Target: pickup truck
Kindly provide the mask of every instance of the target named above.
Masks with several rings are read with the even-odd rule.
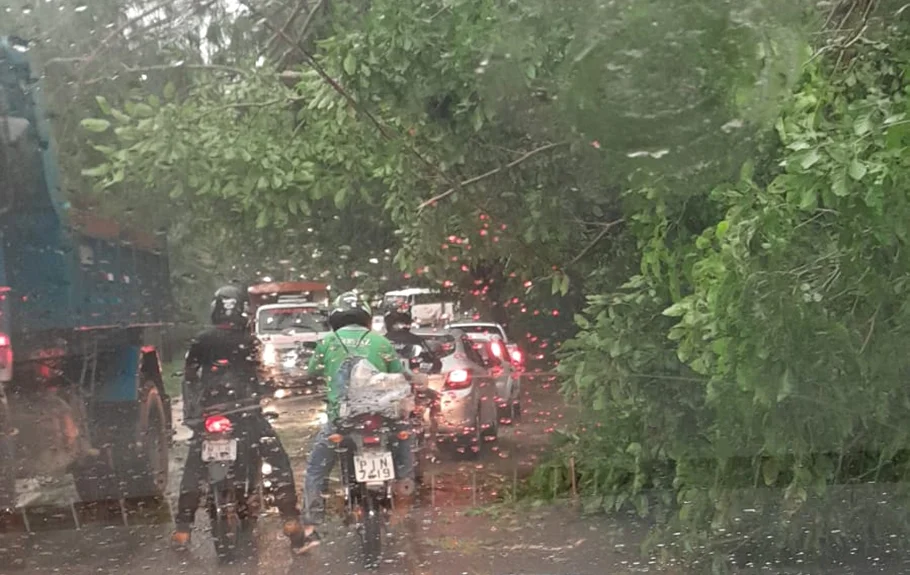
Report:
[[[170,402],[162,381],[159,353],[154,343],[160,340],[173,310],[165,243],[157,236],[123,228],[116,222],[73,210],[60,193],[54,144],[42,102],[41,85],[34,77],[28,59],[28,44],[14,38],[0,37],[0,528],[26,516],[22,509],[31,504],[46,504],[40,487],[70,480],[81,502],[110,502],[163,497],[167,483],[169,448],[173,438]]]
[[[306,365],[318,341],[331,331],[327,322],[328,285],[314,282],[274,282],[251,286],[249,290],[255,335],[261,344],[262,362],[265,378],[274,389],[279,398],[294,390],[312,393],[314,381],[308,375]]]

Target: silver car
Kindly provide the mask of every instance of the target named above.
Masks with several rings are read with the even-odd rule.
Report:
[[[516,367],[516,363],[511,356],[516,348],[511,349],[503,328],[500,324],[485,322],[457,322],[446,327],[461,331],[474,343],[475,348],[491,367],[496,383],[496,401],[499,411],[499,418],[504,422],[514,423],[520,421],[522,411],[521,400],[521,370]]]
[[[483,443],[497,438],[499,420],[495,401],[496,393],[496,379],[492,371],[493,367],[477,350],[473,341],[463,331],[432,328],[413,330],[426,341],[427,345],[442,361],[441,373],[429,376],[429,387],[439,394],[440,407],[436,428],[437,437],[441,445],[453,444],[461,448],[469,456],[479,456]]]

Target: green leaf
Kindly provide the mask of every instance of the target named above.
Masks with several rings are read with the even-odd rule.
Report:
[[[847,170],[839,170],[834,173],[832,181],[832,191],[836,196],[841,197],[847,196],[849,192],[847,184]]]
[[[867,172],[867,169],[865,164],[857,159],[855,159],[851,162],[849,170],[849,174],[854,180],[859,181],[864,177]]]
[[[170,192],[170,198],[175,199],[180,198],[184,193],[184,187],[182,183],[178,182]]]
[[[345,200],[347,195],[347,188],[343,186],[336,191],[334,198],[334,202],[337,208],[341,208],[345,204]]]
[[[88,177],[99,177],[104,176],[109,173],[111,169],[111,165],[107,163],[103,163],[95,167],[82,169],[81,174]]]
[[[163,95],[165,100],[169,101],[173,100],[176,94],[176,89],[174,83],[169,81],[164,87],[163,91]]]
[[[104,132],[110,128],[110,122],[104,119],[90,118],[86,118],[81,121],[80,124],[83,128],[91,132],[98,133]]]
[[[261,191],[267,190],[269,186],[269,184],[268,180],[265,176],[261,176],[258,178],[257,185],[257,189]]]
[[[144,117],[148,118],[154,116],[155,113],[153,108],[144,102],[139,103],[135,104],[134,108],[136,116]]]
[[[804,210],[812,210],[817,207],[818,199],[817,194],[814,188],[808,187],[802,189],[800,193],[800,200],[799,207]]]
[[[473,128],[475,132],[479,132],[482,128],[484,124],[484,118],[482,108],[478,106],[474,108],[472,115],[472,120]]]
[[[716,239],[723,239],[729,227],[729,223],[726,219],[717,224],[715,232]]]
[[[814,165],[821,159],[821,155],[817,149],[813,149],[804,156],[801,161],[800,165],[804,170],[810,168]]]
[[[95,97],[95,98],[101,112],[106,115],[111,115],[111,108],[105,97],[99,95]]]
[[[662,311],[662,315],[669,317],[681,317],[685,315],[688,311],[690,307],[689,303],[686,301],[682,301],[674,304],[667,308]]]
[[[129,123],[132,119],[130,116],[117,109],[112,109],[111,112],[112,116],[119,122],[124,123]]]
[[[268,225],[269,219],[267,212],[263,210],[259,212],[256,221],[256,225],[255,223],[257,229],[262,229]]]
[[[775,458],[769,458],[764,461],[762,465],[762,475],[766,486],[773,486],[776,482],[780,472],[780,468],[778,460]]]
[[[559,290],[561,295],[565,296],[568,293],[570,285],[570,280],[568,275],[562,274],[562,278],[560,284]]]
[[[154,94],[150,94],[148,98],[148,103],[153,109],[155,108],[159,108],[160,106],[160,100],[157,95]]]
[[[348,75],[352,75],[356,72],[357,64],[355,57],[352,51],[349,51],[343,61],[343,66],[344,70]]]
[[[871,114],[867,113],[859,117],[855,120],[853,125],[854,133],[858,136],[862,136],[868,133],[872,130],[872,125]]]

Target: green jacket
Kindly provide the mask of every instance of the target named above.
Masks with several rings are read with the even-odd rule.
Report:
[[[329,422],[338,417],[339,409],[339,383],[337,379],[339,368],[349,356],[363,357],[381,372],[390,373],[404,373],[404,368],[395,349],[389,340],[376,332],[360,326],[348,326],[324,337],[317,346],[308,364],[308,372],[313,375],[321,375],[327,378],[327,401]]]

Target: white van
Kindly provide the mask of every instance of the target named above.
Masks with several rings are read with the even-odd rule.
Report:
[[[386,311],[405,305],[409,307],[413,318],[415,327],[426,327],[441,326],[454,318],[457,307],[456,303],[444,296],[440,290],[428,288],[409,288],[400,290],[390,291],[385,293],[378,313],[373,318],[373,329],[382,333],[386,332],[383,317]]]

